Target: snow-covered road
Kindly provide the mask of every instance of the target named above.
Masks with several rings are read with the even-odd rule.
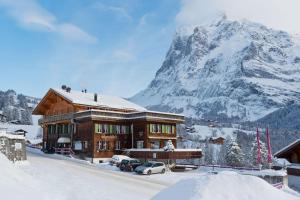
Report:
[[[22,166],[22,169],[29,173],[36,178],[50,186],[52,190],[48,193],[54,193],[54,199],[78,200],[93,199],[93,200],[100,199],[128,199],[132,200],[137,199],[141,200],[145,199],[149,199],[163,189],[169,186],[169,184],[158,180],[146,179],[137,175],[135,175],[124,173],[118,173],[104,169],[100,169],[94,166],[74,162],[69,160],[53,158],[53,157],[29,151],[28,154],[28,159],[30,163],[28,166]]]

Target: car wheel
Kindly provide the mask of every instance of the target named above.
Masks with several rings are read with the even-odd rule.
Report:
[[[152,173],[152,171],[150,170],[148,170],[147,175],[151,175]]]
[[[165,173],[165,169],[162,169],[162,172],[160,173],[164,174]]]
[[[124,171],[125,167],[126,166],[121,165],[120,168],[121,171]]]

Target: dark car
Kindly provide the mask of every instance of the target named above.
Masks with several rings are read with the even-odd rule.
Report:
[[[135,170],[135,168],[143,164],[137,159],[123,159],[120,164],[120,170],[123,171],[131,171],[131,172]]]

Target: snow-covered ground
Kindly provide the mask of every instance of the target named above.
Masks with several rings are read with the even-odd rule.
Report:
[[[259,178],[242,175],[235,175],[235,172],[220,172],[220,175],[209,175],[210,168],[204,168],[182,173],[167,172],[164,174],[156,174],[149,176],[143,176],[133,173],[121,172],[117,168],[106,163],[94,165],[88,162],[57,155],[44,154],[38,150],[32,149],[28,149],[28,162],[22,164],[14,165],[7,160],[4,156],[0,157],[0,176],[2,177],[0,183],[0,199],[11,199],[18,200],[20,199],[59,200],[112,199],[128,199],[132,200],[137,199],[141,200],[146,199],[152,199],[154,196],[159,197],[158,193],[162,191],[169,191],[168,187],[172,187],[183,183],[180,181],[190,180],[179,190],[185,193],[174,196],[174,199],[188,199],[190,194],[187,192],[196,190],[200,186],[206,190],[205,196],[216,192],[215,185],[218,187],[217,191],[224,195],[224,199],[233,199],[228,185],[233,184],[233,187],[237,188],[241,180],[241,185],[240,192],[253,193],[257,193],[266,199],[272,194],[277,195],[281,200],[285,200],[288,196],[290,200],[297,199],[296,195],[288,194],[275,188]],[[257,199],[255,195],[249,195],[247,200]],[[216,185],[227,182],[226,187],[221,187]],[[257,190],[259,185],[263,190]],[[180,195],[184,195],[185,198],[180,198]],[[17,187],[19,192],[14,192]],[[290,189],[289,193],[294,193]],[[252,186],[257,184],[258,186]]]

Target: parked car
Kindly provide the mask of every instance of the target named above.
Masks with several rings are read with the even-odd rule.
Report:
[[[115,155],[111,158],[110,163],[112,165],[116,165],[118,168],[120,164],[123,159],[131,159],[127,156],[123,155]]]
[[[156,173],[165,173],[166,169],[166,167],[164,163],[162,162],[158,162],[150,161],[143,164],[144,165],[138,166],[135,170],[135,172],[139,174],[145,174],[150,175]]]
[[[137,159],[123,159],[120,164],[120,170],[123,171],[134,171],[137,167],[142,165],[142,163]]]

